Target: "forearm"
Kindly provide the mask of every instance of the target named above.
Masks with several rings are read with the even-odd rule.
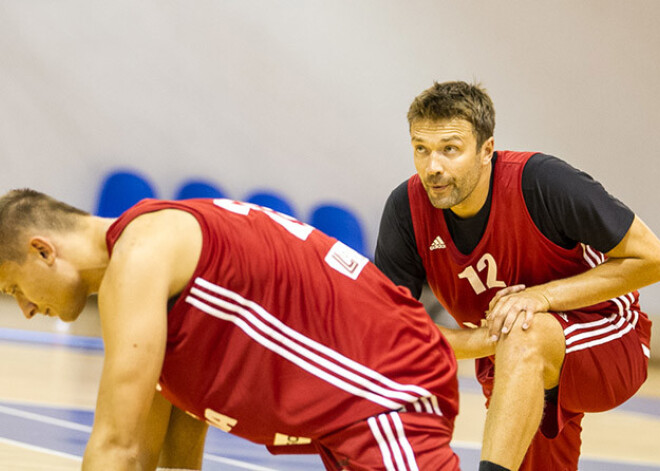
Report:
[[[615,298],[640,288],[660,281],[660,241],[637,216],[623,239],[607,255],[608,261],[578,275],[529,288],[530,291],[536,291],[545,297],[553,311],[563,311],[577,309]]]
[[[448,341],[454,352],[457,359],[469,359],[486,357],[495,354],[496,343],[488,340],[488,331],[486,328],[462,329],[451,329],[437,324],[438,328]]]
[[[660,279],[660,265],[650,263],[637,259],[627,258],[629,259],[611,259],[596,267],[578,275],[571,277],[528,288],[528,291],[537,292],[545,297],[549,305],[549,310],[556,311],[565,311],[578,309],[612,299],[656,282]]]

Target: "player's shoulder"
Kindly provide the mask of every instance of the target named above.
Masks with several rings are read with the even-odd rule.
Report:
[[[133,253],[142,252],[157,255],[183,247],[198,243],[201,239],[201,231],[200,226],[194,215],[184,210],[176,208],[167,208],[143,213],[138,215],[127,223],[118,238],[114,246],[112,258],[126,257]]]
[[[544,189],[552,190],[571,189],[576,190],[579,182],[589,180],[593,180],[591,176],[573,166],[566,161],[554,155],[542,153],[535,153],[526,162],[523,170],[522,179],[523,189]]]
[[[198,262],[203,247],[204,239],[200,225],[192,214],[181,209],[167,208],[151,212],[142,213],[128,222],[114,245],[102,286],[106,288],[103,292],[117,293],[125,289],[124,285],[115,283],[106,283],[105,279],[130,279],[133,284],[141,280],[151,280],[155,286],[159,280],[166,285],[170,295],[180,292],[193,274]]]

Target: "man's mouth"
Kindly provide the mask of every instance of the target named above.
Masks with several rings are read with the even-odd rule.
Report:
[[[429,184],[429,188],[434,189],[432,190],[440,191],[445,189],[449,187],[449,183],[445,184],[431,183],[433,184]]]

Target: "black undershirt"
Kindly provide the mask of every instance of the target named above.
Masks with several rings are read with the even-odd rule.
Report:
[[[591,246],[602,252],[608,252],[620,242],[632,223],[635,215],[628,207],[612,196],[597,182],[587,174],[574,168],[558,158],[542,154],[534,154],[525,165],[522,176],[522,189],[525,202],[532,219],[541,232],[552,242],[564,248],[571,248],[581,242]],[[419,298],[426,276],[422,261],[417,251],[409,202],[406,180],[391,193],[383,211],[375,254],[375,264],[397,284],[408,287],[415,297]],[[496,172],[491,172],[491,185],[486,203],[474,217],[462,219],[448,209],[443,210],[449,231],[458,250],[468,255],[478,244],[486,228],[492,200],[492,179]],[[497,164],[497,153],[493,159],[494,170]]]

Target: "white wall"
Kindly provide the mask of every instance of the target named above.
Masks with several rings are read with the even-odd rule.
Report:
[[[113,0],[0,0],[0,191],[27,185],[93,211],[100,180],[109,169],[127,165],[151,176],[162,197],[170,197],[183,179],[206,175],[239,200],[255,189],[272,189],[288,196],[303,215],[315,204],[329,200],[355,208],[367,229],[368,244],[373,249],[381,207],[390,190],[413,172],[405,115],[411,99],[434,80],[477,79],[488,88],[497,106],[497,147],[557,154],[601,180],[609,190],[631,206],[656,232],[660,232],[660,213],[657,206],[660,165],[654,143],[660,127],[660,31],[655,24],[660,15],[660,2],[653,0],[454,1],[422,0],[231,0]],[[660,288],[643,290],[646,309],[660,314]]]

